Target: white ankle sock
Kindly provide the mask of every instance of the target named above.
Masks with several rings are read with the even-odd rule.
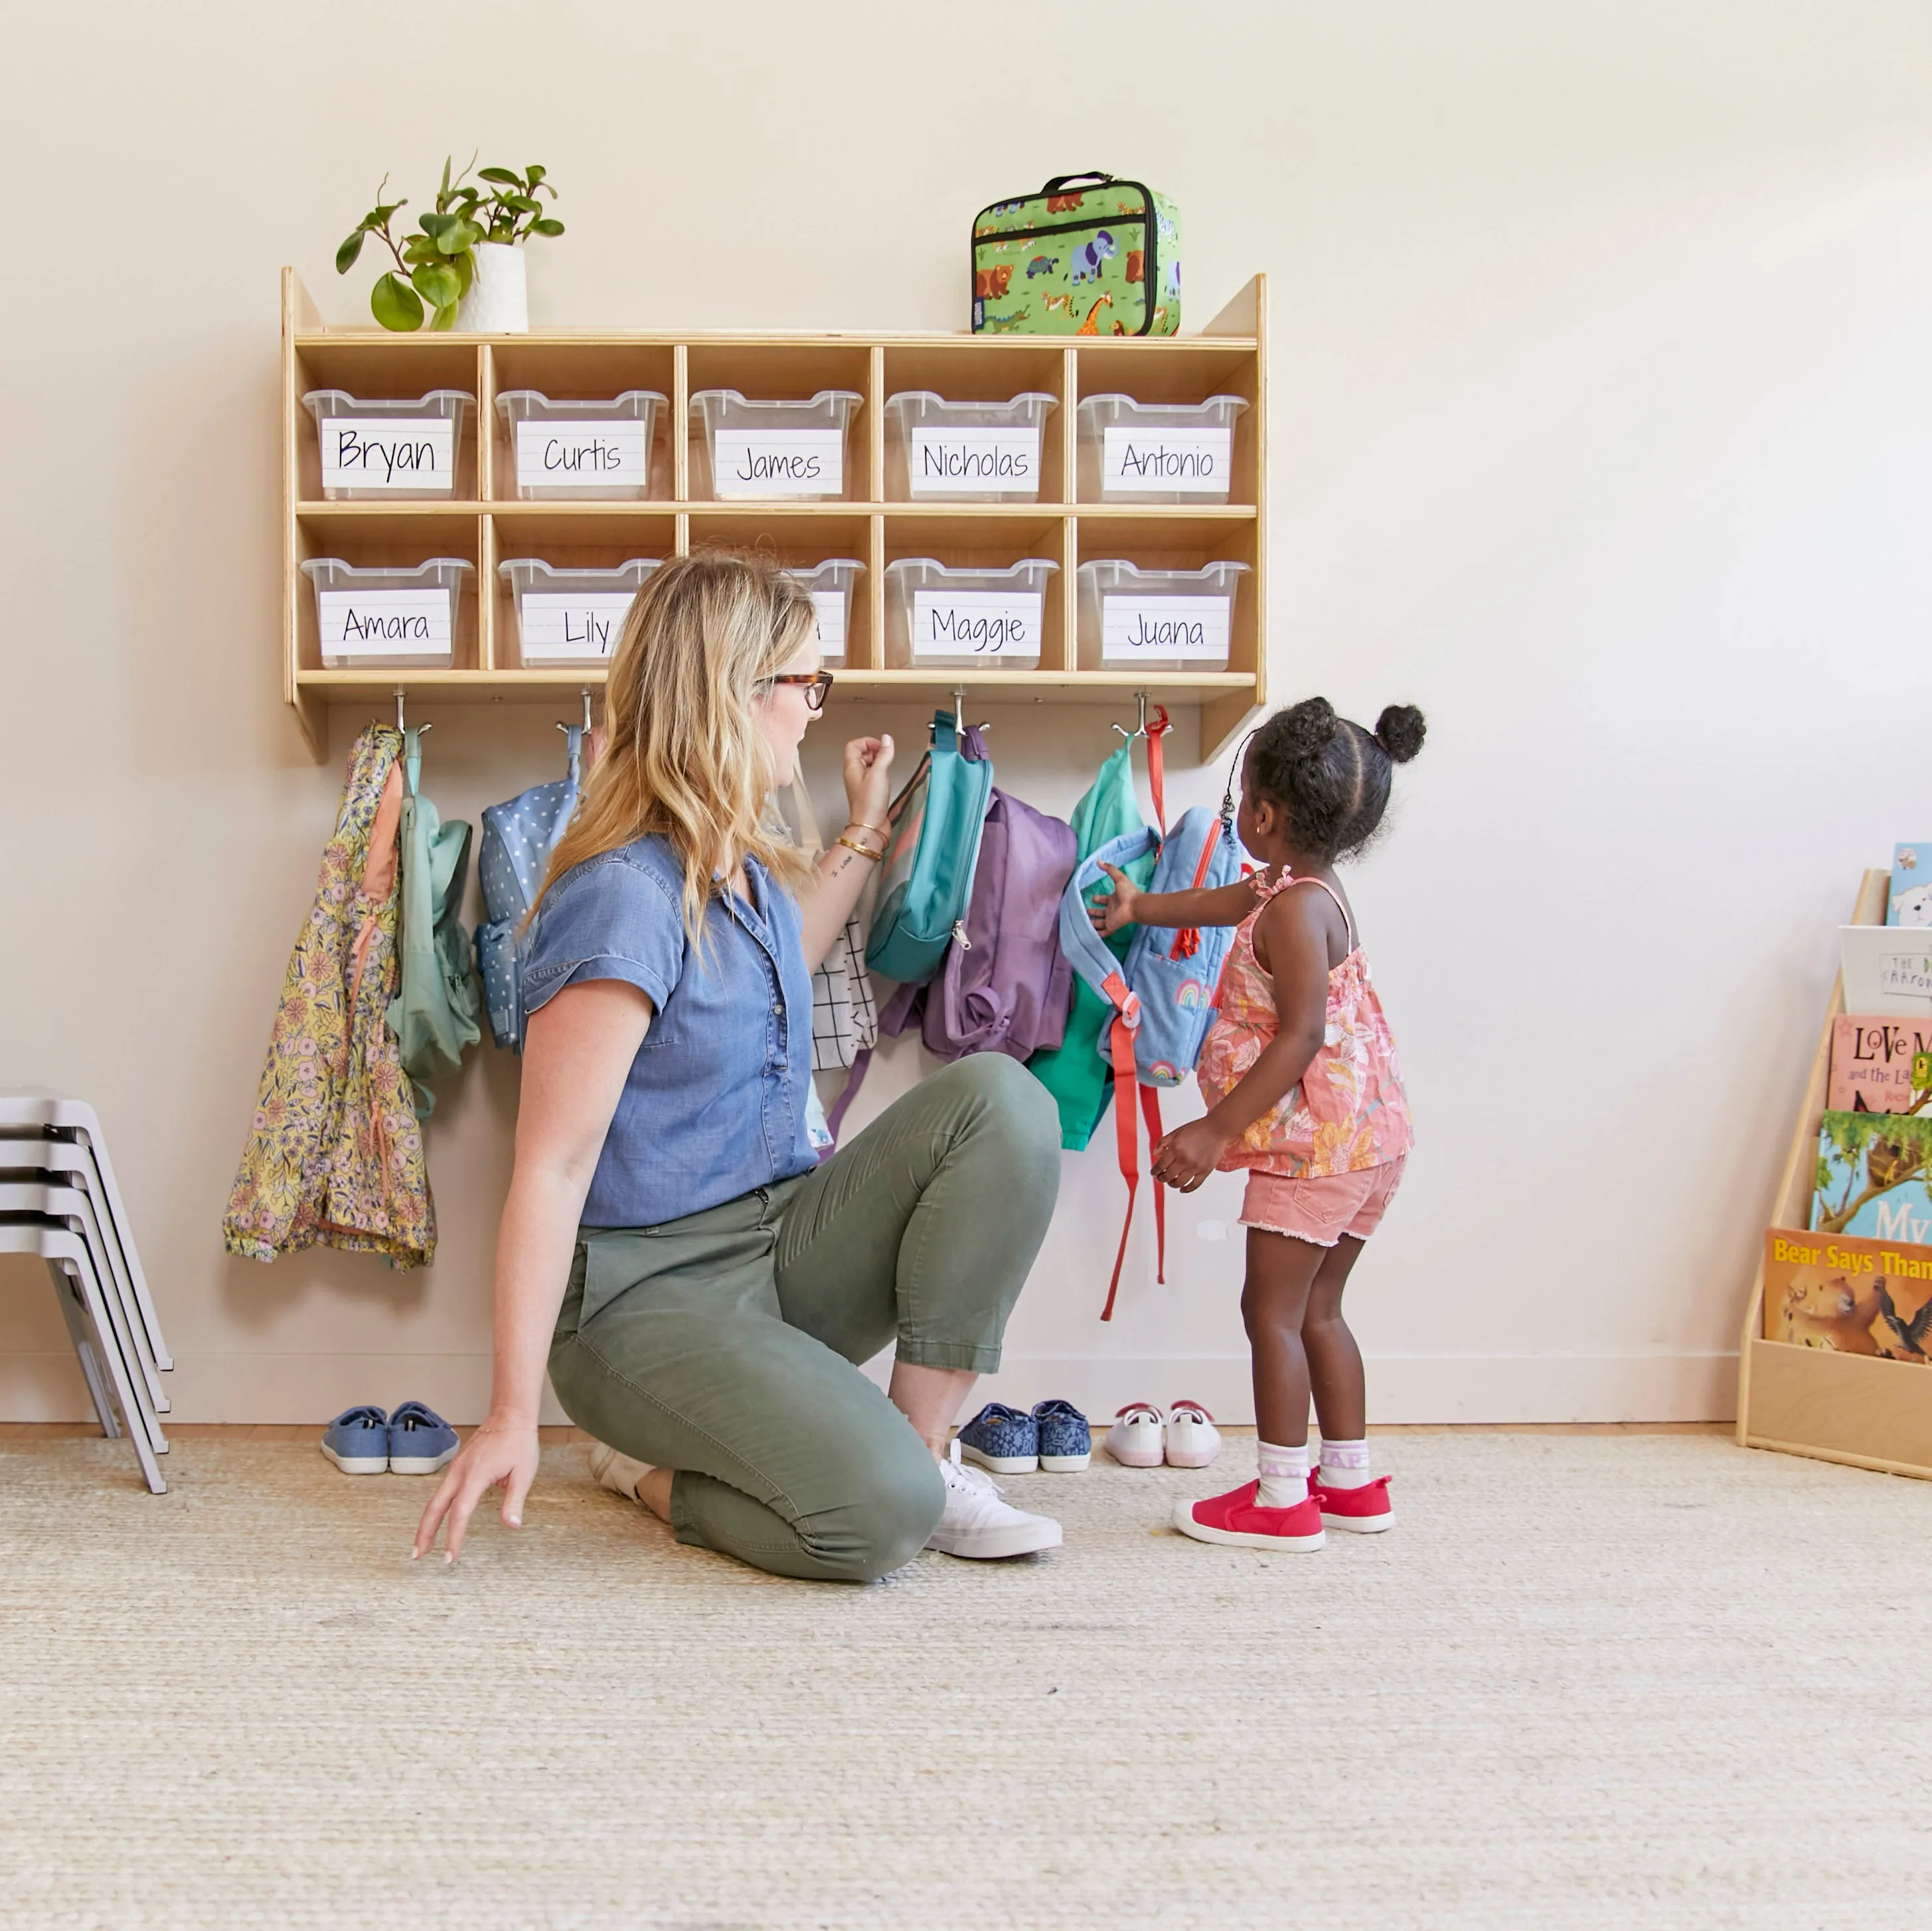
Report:
[[[1257,1444],[1259,1477],[1256,1501],[1260,1507],[1290,1508],[1307,1499],[1310,1453],[1306,1444],[1289,1447],[1258,1441]]]
[[[1369,1447],[1366,1441],[1332,1441],[1324,1438],[1321,1444],[1319,1465],[1323,1486],[1338,1490],[1365,1487],[1371,1480]]]

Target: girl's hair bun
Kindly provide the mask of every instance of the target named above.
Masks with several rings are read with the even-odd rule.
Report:
[[[1373,734],[1376,740],[1393,762],[1402,764],[1413,758],[1424,745],[1426,728],[1423,713],[1413,706],[1392,705],[1383,709]]]
[[[1333,741],[1340,726],[1337,715],[1326,698],[1316,697],[1303,700],[1277,715],[1281,749],[1288,763],[1298,764],[1320,757]]]

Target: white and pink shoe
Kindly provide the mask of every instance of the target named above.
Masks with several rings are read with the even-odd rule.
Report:
[[[1131,1468],[1156,1468],[1162,1465],[1165,1457],[1164,1419],[1160,1409],[1149,1402],[1136,1402],[1119,1410],[1105,1444],[1110,1457],[1117,1462]]]
[[[1192,1469],[1208,1467],[1218,1458],[1222,1447],[1222,1438],[1210,1414],[1198,1403],[1185,1400],[1174,1402],[1168,1411],[1166,1425],[1165,1456],[1167,1466]]]
[[[1336,1488],[1323,1486],[1318,1468],[1310,1477],[1310,1494],[1319,1508],[1322,1521],[1326,1528],[1358,1534],[1382,1532],[1394,1526],[1394,1516],[1388,1492],[1390,1477],[1384,1476],[1353,1488]]]
[[[1276,1549],[1298,1552],[1315,1552],[1325,1546],[1325,1535],[1320,1507],[1312,1495],[1288,1508],[1270,1508],[1258,1504],[1258,1482],[1251,1483],[1222,1495],[1191,1503],[1177,1503],[1173,1517],[1174,1526],[1196,1540],[1254,1549]]]

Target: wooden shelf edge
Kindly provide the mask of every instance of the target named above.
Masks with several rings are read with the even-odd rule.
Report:
[[[684,514],[706,517],[839,518],[878,514],[902,519],[1024,520],[1066,517],[1148,523],[1250,523],[1259,515],[1255,505],[1130,505],[1092,502],[986,503],[838,501],[801,503],[777,499],[641,500],[620,499],[563,501],[413,499],[393,502],[301,500],[293,505],[296,517],[349,520],[430,519],[440,517],[650,517]]]

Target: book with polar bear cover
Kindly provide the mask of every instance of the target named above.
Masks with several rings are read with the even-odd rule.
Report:
[[[1888,925],[1932,928],[1932,841],[1901,843],[1895,846],[1886,918]]]

